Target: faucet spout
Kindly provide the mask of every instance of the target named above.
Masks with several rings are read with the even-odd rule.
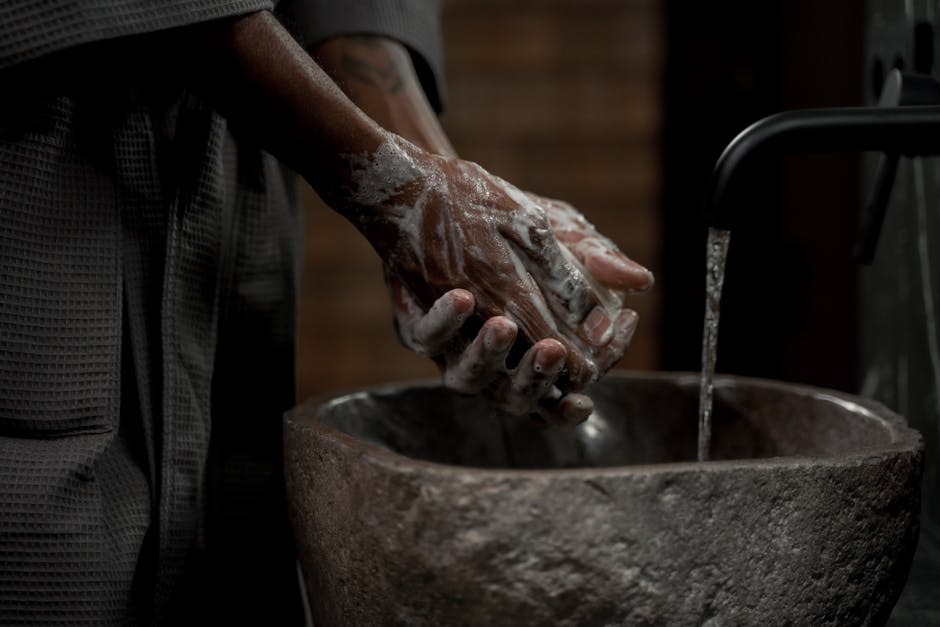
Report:
[[[743,131],[725,148],[714,167],[706,208],[706,216],[709,226],[722,229],[732,229],[739,220],[737,190],[742,185],[743,171],[762,156],[786,154],[875,151],[912,156],[940,154],[940,106],[909,106],[905,107],[854,107],[798,110],[776,114],[759,120]]]

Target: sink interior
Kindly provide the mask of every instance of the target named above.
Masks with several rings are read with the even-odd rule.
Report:
[[[770,616],[779,624],[812,625],[877,624],[886,617],[904,583],[916,539],[921,450],[920,438],[895,414],[871,401],[806,386],[733,377],[717,378],[713,457],[736,463],[692,463],[696,457],[698,376],[684,373],[614,374],[592,389],[597,414],[579,427],[549,428],[491,411],[480,401],[450,393],[438,385],[397,384],[330,399],[311,400],[288,414],[285,425],[286,485],[301,558],[317,624],[540,625],[567,626],[613,624],[648,625],[759,624]]]
[[[698,375],[679,377],[609,377],[591,389],[596,411],[588,421],[575,427],[544,427],[527,418],[513,417],[491,410],[474,398],[456,395],[436,385],[381,389],[340,397],[319,407],[318,419],[357,439],[369,442],[410,458],[465,467],[534,469],[603,467],[695,461],[697,439]],[[778,457],[824,457],[888,446],[893,442],[893,426],[853,400],[828,391],[750,379],[747,384],[718,376],[715,385],[715,411],[713,421],[712,459],[723,460]]]

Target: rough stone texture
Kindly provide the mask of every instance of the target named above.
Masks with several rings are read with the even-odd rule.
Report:
[[[718,378],[713,463],[694,463],[697,377],[686,375],[620,375],[606,378],[595,393],[596,415],[576,429],[545,429],[489,411],[472,399],[456,397],[435,386],[389,387],[301,406],[286,417],[287,477],[294,527],[317,625],[729,625],[752,624],[846,625],[883,623],[904,584],[916,542],[921,464],[921,440],[898,416],[872,402],[827,391],[750,379]]]

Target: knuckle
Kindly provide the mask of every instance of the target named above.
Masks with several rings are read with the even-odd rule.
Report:
[[[449,371],[446,371],[443,378],[445,387],[450,390],[459,394],[472,394],[479,391],[478,387],[470,380],[463,376],[457,375]]]

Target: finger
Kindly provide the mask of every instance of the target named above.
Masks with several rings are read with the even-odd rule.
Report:
[[[399,279],[386,271],[386,282],[389,289],[393,315],[393,321],[396,334],[401,344],[410,350],[418,354],[431,356],[425,349],[423,345],[417,342],[414,337],[414,331],[419,321],[424,315],[424,310],[418,304],[410,292]]]
[[[447,366],[444,376],[445,386],[460,393],[474,394],[482,391],[506,371],[505,361],[511,347],[516,338],[518,329],[516,324],[507,318],[498,316],[488,319],[471,344]]]
[[[513,373],[507,379],[495,395],[491,395],[489,399],[493,404],[507,412],[516,415],[525,415],[535,410],[537,401],[545,395],[552,386],[565,364],[566,350],[560,342],[547,338],[537,343],[528,350]]]
[[[528,259],[527,267],[541,289],[546,301],[552,309],[556,316],[570,328],[574,328],[583,321],[599,301],[575,256],[553,238],[544,243],[541,255]]]
[[[571,250],[595,280],[603,286],[615,289],[633,291],[646,291],[654,284],[654,277],[648,269],[625,256],[610,242],[606,238],[586,237],[571,246]]]
[[[588,396],[579,393],[563,394],[555,388],[540,401],[539,405],[538,416],[541,420],[550,424],[564,424],[571,425],[578,424],[586,420],[591,414],[593,410],[593,402]]]
[[[614,325],[605,309],[597,305],[585,319],[580,328],[581,335],[591,346],[600,347],[607,345],[613,339],[614,331]]]
[[[561,401],[560,405],[561,413],[561,419],[566,424],[574,425],[582,423],[589,418],[594,410],[594,402],[585,394],[567,394]]]
[[[634,335],[638,321],[638,315],[632,310],[621,310],[612,322],[601,322],[599,328],[605,329],[604,334],[610,336],[609,341],[602,347],[585,346],[567,347],[569,351],[568,366],[555,384],[566,392],[583,390],[593,383],[618,363],[622,358]]]
[[[570,316],[580,313],[580,318],[569,318],[565,321],[576,337],[589,346],[592,352],[607,345],[613,338],[614,329],[609,312],[616,314],[622,307],[622,294],[614,292],[605,287],[594,284],[584,274],[585,270],[576,261],[567,268],[568,272],[579,277],[582,282],[580,288],[585,291],[578,299],[578,308],[585,307],[583,313],[571,309],[567,310]],[[564,246],[560,246],[566,257],[574,260],[573,254]],[[551,300],[552,290],[546,290],[544,286],[542,292],[546,294],[546,300]]]
[[[567,391],[571,389],[583,389],[597,378],[597,368],[592,362],[594,348],[585,349],[589,343],[584,337],[585,333],[583,329],[576,330],[559,328],[540,295],[523,292],[519,296],[506,304],[505,314],[517,322],[523,338],[530,344],[542,339],[555,339],[562,343],[566,351],[566,362],[561,378],[561,386]],[[606,342],[610,339],[600,330],[600,340]]]
[[[585,388],[596,380],[598,370],[592,360],[591,350],[586,350],[584,341],[579,338],[561,332],[556,328],[545,323],[544,319],[539,316],[533,318],[517,303],[510,303],[507,313],[514,319],[519,321],[519,328],[525,343],[533,344],[532,338],[551,339],[557,340],[564,346],[566,353],[565,366],[559,378],[558,385],[567,391]]]
[[[602,235],[573,207],[566,202],[549,199],[541,199],[531,196],[541,206],[545,208],[556,236],[561,243],[570,249],[591,274],[593,279],[605,287],[635,291],[643,291],[650,288],[653,282],[652,272],[625,256],[612,241]]]
[[[567,350],[565,368],[556,380],[556,385],[561,391],[568,393],[585,389],[597,380],[599,371],[594,361],[594,356],[591,351],[584,348],[583,344],[573,342],[569,337],[562,337],[560,340]]]
[[[553,231],[546,211],[528,196],[507,182],[496,179],[510,202],[516,204],[512,220],[501,226],[501,234],[510,242],[523,266],[535,280],[554,314],[570,328],[576,327],[598,302],[592,294],[589,283],[580,271],[575,256],[559,243]]]
[[[412,331],[413,342],[423,348],[426,354],[436,355],[444,351],[457,335],[467,318],[473,313],[475,301],[473,296],[469,291],[461,289],[455,289],[446,293],[434,302],[429,311],[415,322]]]
[[[615,315],[622,309],[622,294],[592,283],[588,279],[589,291],[582,301],[593,303],[592,307],[573,328],[578,338],[585,342],[592,349],[604,347],[613,339],[614,327],[610,316]],[[579,266],[575,271],[581,274],[584,270],[583,266]]]
[[[574,393],[566,395],[559,404],[561,420],[566,424],[579,424],[589,418],[593,410],[593,402],[587,395]]]
[[[624,352],[631,342],[636,330],[639,319],[638,315],[634,310],[625,309],[620,314],[614,324],[615,330],[614,338],[608,346],[611,350]]]
[[[408,341],[412,340],[409,332],[424,313],[402,281],[387,271],[385,277],[389,291],[395,323],[399,330],[399,334],[404,335],[403,331],[408,331]]]
[[[598,352],[595,358],[595,363],[598,369],[598,374],[602,375],[612,368],[621,360],[633,337],[638,323],[638,314],[631,310],[623,310],[613,323],[613,338],[603,350]]]

